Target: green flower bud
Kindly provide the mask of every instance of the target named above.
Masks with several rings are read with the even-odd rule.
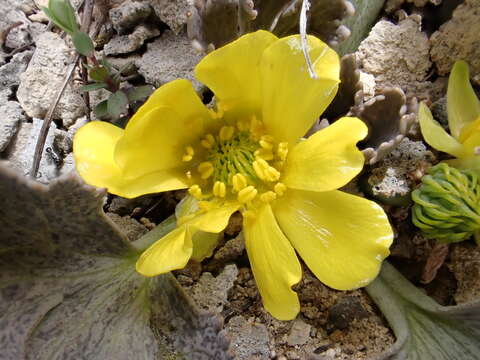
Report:
[[[412,199],[415,203],[412,210],[412,219],[414,224],[421,229],[427,238],[433,238],[442,243],[460,242],[467,239],[476,233],[477,238],[480,231],[480,181],[476,172],[468,170],[460,170],[449,166],[445,163],[440,163],[428,170],[428,174],[422,178],[422,185],[412,193]]]

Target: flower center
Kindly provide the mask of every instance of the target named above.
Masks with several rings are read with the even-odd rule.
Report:
[[[279,181],[282,168],[288,152],[288,144],[284,142],[277,143],[272,136],[266,133],[262,122],[253,117],[248,120],[241,120],[232,125],[225,125],[220,128],[217,134],[206,134],[196,146],[190,145],[186,147],[182,160],[192,165],[186,176],[198,181],[189,188],[189,193],[199,201],[199,206],[208,207],[208,202],[214,200],[228,200],[235,199],[244,205],[244,216],[247,211],[247,207],[254,205],[257,201],[269,202],[284,194],[287,187]]]

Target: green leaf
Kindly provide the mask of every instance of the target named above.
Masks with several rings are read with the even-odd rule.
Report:
[[[101,119],[105,118],[108,114],[108,100],[103,100],[95,106],[94,111],[95,114],[97,118]]]
[[[155,89],[153,86],[149,85],[143,85],[145,86],[134,87],[127,90],[127,96],[130,102],[131,103],[136,101],[140,101],[145,99],[151,95]]]
[[[8,207],[0,207],[0,357],[4,360],[22,360],[26,359],[45,360],[76,359],[100,360],[111,359],[172,359],[176,358],[197,359],[231,359],[226,352],[229,343],[223,336],[219,319],[211,313],[200,311],[170,274],[148,279],[136,273],[134,265],[139,251],[104,214],[102,208],[106,192],[86,185],[75,175],[65,176],[46,186],[14,173],[1,162],[0,167],[0,194]],[[155,229],[155,236],[161,237],[174,227],[174,221],[170,219]]]
[[[85,33],[80,31],[76,31],[72,36],[72,40],[75,47],[78,52],[82,55],[87,56],[91,55],[94,50],[94,46],[93,43],[88,34]]]
[[[48,9],[49,14],[45,12],[57,26],[58,26],[63,30],[71,35],[79,30],[78,24],[76,20],[75,11],[72,6],[68,0],[49,0]]]
[[[447,92],[447,107],[448,119],[450,131],[455,138],[459,139],[463,127],[476,120],[480,115],[480,102],[475,93],[470,83],[468,64],[463,61],[457,61],[453,67],[449,78]]]
[[[112,119],[117,119],[127,114],[128,108],[128,103],[129,105],[128,99],[125,93],[121,90],[120,90],[110,95],[108,99],[108,106],[107,104],[108,113],[111,115]]]
[[[478,359],[480,352],[480,301],[462,305],[445,307],[441,306],[414,286],[407,280],[388,262],[384,262],[381,272],[375,281],[365,288],[385,316],[393,330],[397,339],[392,347],[377,358],[381,360],[420,359],[444,360],[459,359]]]
[[[100,82],[104,82],[109,75],[108,69],[106,67],[102,66],[96,66],[92,68],[91,68],[89,72],[89,76],[94,80]]]
[[[87,92],[104,88],[107,88],[108,86],[107,84],[103,83],[94,83],[90,84],[84,85],[79,89],[82,91]]]
[[[114,82],[115,81],[119,81],[121,76],[126,70],[132,66],[133,66],[133,62],[129,62],[125,64],[118,69],[116,73],[113,77]]]

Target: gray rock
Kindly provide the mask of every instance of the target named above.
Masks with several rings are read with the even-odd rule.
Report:
[[[71,153],[70,153],[63,159],[63,163],[61,168],[60,170],[60,174],[58,175],[62,175],[70,173],[74,171],[75,171],[75,165],[74,156],[73,152]]]
[[[423,83],[431,66],[429,51],[429,42],[426,34],[421,31],[419,16],[410,16],[400,22],[396,25],[386,20],[379,21],[372,29],[369,35],[360,45],[357,54],[363,72],[370,74],[375,76],[376,89],[394,86],[401,87],[409,97],[416,94],[416,87]]]
[[[114,8],[109,11],[109,17],[116,31],[121,34],[126,32],[134,27],[141,22],[148,18],[152,12],[152,9],[148,3],[148,2],[127,1],[119,6]]]
[[[430,38],[431,44],[431,57],[435,64],[440,75],[444,75],[449,73],[455,61],[461,59],[469,63],[471,72],[470,76],[478,84],[480,84],[480,39],[479,41],[480,25],[479,17],[480,9],[480,1],[476,0],[465,0],[465,3],[459,5],[454,11],[451,19],[440,27]]]
[[[191,5],[189,0],[150,0],[150,3],[154,10],[156,15],[160,18],[160,20],[167,24],[170,28],[175,34],[179,34],[182,30],[187,21],[187,17],[190,10]]]
[[[372,189],[373,195],[383,199],[390,199],[403,196],[408,195],[415,185],[415,177],[420,178],[423,171],[431,165],[435,158],[432,152],[428,150],[422,141],[412,141],[405,137],[401,143],[374,168],[371,175],[367,180]],[[414,175],[417,171],[421,171],[418,176]]]
[[[162,36],[147,46],[147,50],[143,56],[136,63],[140,73],[145,79],[147,83],[154,85],[158,87],[165,83],[176,79],[183,78],[191,80],[197,90],[200,90],[202,86],[194,77],[193,70],[202,57],[199,53],[194,50],[189,41],[185,33],[176,36],[172,31],[166,31]]]
[[[187,291],[192,297],[200,308],[218,313],[219,313],[223,310],[223,306],[227,303],[227,299],[228,291],[232,288],[237,277],[238,271],[237,266],[233,264],[226,266],[216,278],[210,272],[204,272],[201,276],[198,282],[189,289]]]
[[[310,336],[311,325],[306,323],[300,318],[296,318],[294,321],[287,338],[287,344],[291,346],[299,345],[303,345],[309,340]]]
[[[148,231],[145,226],[129,216],[124,216],[122,217],[116,214],[112,213],[106,213],[107,217],[111,219],[122,231],[127,237],[131,241],[135,241],[143,235]]]
[[[250,323],[241,316],[235,316],[226,324],[225,329],[228,335],[231,339],[231,344],[230,348],[235,355],[235,359],[240,360],[248,360],[252,359],[261,360],[265,360],[270,359],[269,340],[269,334],[265,325],[258,323]]]
[[[21,123],[17,135],[10,145],[7,150],[7,158],[16,169],[25,175],[29,175],[32,166],[35,149],[40,130],[44,120],[34,118],[32,123]],[[58,171],[57,164],[47,151],[48,148],[52,149],[55,139],[56,126],[52,121],[46,140],[36,180],[46,183],[58,176]]]
[[[0,152],[4,151],[10,142],[17,132],[21,121],[25,121],[25,116],[21,107],[17,102],[9,101],[4,104],[0,106],[0,112],[1,116],[0,125]]]
[[[20,74],[24,72],[28,65],[33,53],[34,52],[30,50],[29,50],[16,54],[11,58],[10,62],[0,67],[0,103],[5,103],[12,95],[15,87],[19,86],[20,82]]]
[[[366,309],[362,305],[360,301],[357,297],[351,296],[344,296],[332,306],[329,309],[327,328],[331,328],[329,330],[338,329],[342,330],[347,328],[354,319],[360,319],[368,317],[369,315]]]
[[[160,35],[160,30],[155,27],[143,25],[138,25],[132,33],[127,35],[122,35],[114,37],[109,43],[105,45],[104,50],[104,55],[115,55],[126,54],[134,51],[140,48],[144,43],[147,40]]]
[[[37,47],[28,67],[24,73],[20,75],[20,85],[17,92],[17,98],[29,117],[43,118],[46,114],[62,83],[67,69],[73,60],[72,53],[62,38],[57,34],[50,32],[46,32],[41,35],[36,43]],[[84,108],[83,101],[79,92],[75,91],[69,83],[66,88],[59,102],[53,115],[57,119],[62,119],[65,126],[72,123],[76,119],[84,114]]]

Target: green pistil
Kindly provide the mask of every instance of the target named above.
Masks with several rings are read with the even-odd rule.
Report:
[[[209,152],[207,159],[214,165],[213,181],[220,181],[229,184],[232,176],[238,173],[242,174],[254,181],[256,181],[257,177],[253,168],[252,164],[255,159],[254,153],[259,147],[257,143],[252,140],[247,132],[241,132],[234,135],[230,140],[222,141],[217,141],[213,147]]]

